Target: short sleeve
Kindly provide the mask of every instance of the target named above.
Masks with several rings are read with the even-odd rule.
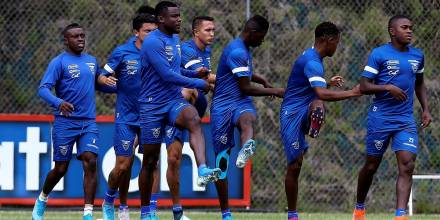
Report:
[[[118,47],[114,49],[107,62],[104,66],[104,67],[100,73],[107,76],[112,74],[115,73],[121,63],[123,58],[121,50]]]
[[[367,64],[364,68],[363,73],[362,71],[362,76],[370,79],[374,79],[378,74],[380,69],[380,66],[379,57],[375,51],[373,49],[373,52],[369,55]]]
[[[324,70],[322,64],[318,62],[314,61],[309,61],[306,65],[304,69],[304,72],[309,81],[311,86],[314,87],[327,87],[327,84],[325,79],[324,78]]]
[[[231,70],[234,75],[238,77],[251,77],[252,73],[251,72],[248,55],[244,50],[240,49],[236,50],[235,50],[230,53],[227,60],[227,64]]]

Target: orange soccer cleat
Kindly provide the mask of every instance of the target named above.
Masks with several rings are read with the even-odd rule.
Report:
[[[409,220],[409,217],[405,215],[406,216],[396,216],[395,215],[394,220]]]
[[[365,209],[355,209],[353,213],[353,217],[352,220],[366,220],[366,218],[365,217],[366,213]]]

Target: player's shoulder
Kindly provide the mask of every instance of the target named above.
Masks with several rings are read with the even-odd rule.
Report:
[[[409,48],[409,52],[414,55],[423,57],[424,55],[423,50],[419,48],[415,47],[414,47],[410,45]]]
[[[81,58],[85,60],[86,61],[92,61],[96,62],[97,60],[98,59],[94,56],[87,53],[82,53],[81,56]]]
[[[194,53],[196,52],[196,48],[195,44],[194,44],[192,39],[185,41],[181,43],[181,47],[183,52],[190,53]]]

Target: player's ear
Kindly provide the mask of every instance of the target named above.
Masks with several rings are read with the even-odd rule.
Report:
[[[390,35],[390,36],[394,37],[395,35],[395,33],[394,28],[390,27],[389,26],[388,31]]]

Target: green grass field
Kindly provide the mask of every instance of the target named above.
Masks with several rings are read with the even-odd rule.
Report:
[[[257,219],[266,220],[286,220],[286,213],[256,213],[252,212],[246,213],[242,212],[240,213],[233,213],[235,220],[253,220]],[[300,213],[301,220],[351,220],[351,214],[347,213]],[[82,211],[48,211],[45,216],[45,220],[60,220],[81,219]],[[31,211],[28,209],[23,211],[15,210],[0,211],[0,220],[27,220],[31,219]],[[221,219],[219,213],[211,212],[201,212],[191,211],[184,213],[192,220],[210,220]],[[367,220],[393,220],[393,215],[391,214],[367,214]],[[440,220],[440,215],[416,215],[410,218],[412,220]],[[159,212],[160,219],[165,220],[172,220],[172,216],[171,212]],[[139,215],[138,211],[133,211],[130,216],[133,220],[139,219]],[[100,211],[95,212],[95,219],[100,219],[102,216]]]

